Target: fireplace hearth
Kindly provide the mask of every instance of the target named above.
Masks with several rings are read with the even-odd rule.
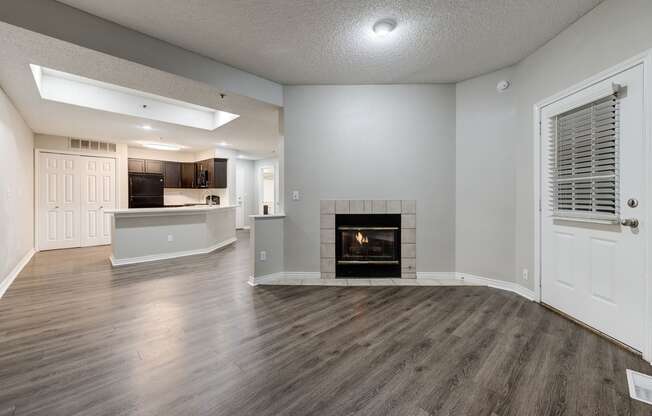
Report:
[[[336,226],[335,230],[336,278],[360,278],[401,277],[401,214],[337,214],[335,218]]]

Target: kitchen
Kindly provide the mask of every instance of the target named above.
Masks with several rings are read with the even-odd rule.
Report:
[[[35,225],[40,250],[108,245],[107,256],[113,266],[117,266],[207,253],[236,242],[236,228],[248,228],[249,215],[263,213],[263,205],[258,206],[259,183],[264,172],[273,171],[278,159],[256,158],[233,149],[224,142],[205,150],[180,150],[164,143],[128,144],[37,134],[35,138],[35,148],[37,187],[37,221]]]
[[[236,242],[235,205],[228,205],[224,197],[228,182],[228,159],[215,157],[193,162],[129,157],[128,162],[128,183],[129,207],[125,209],[115,209],[107,212],[113,214],[111,263],[115,266],[207,253]],[[172,196],[176,193],[188,197],[191,202],[183,202]]]

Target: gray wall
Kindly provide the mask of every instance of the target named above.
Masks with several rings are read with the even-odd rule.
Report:
[[[514,244],[515,220],[514,193],[515,189],[514,150],[512,139],[516,121],[515,94],[514,87],[502,92],[496,92],[496,85],[500,80],[513,78],[515,68],[509,68],[457,84],[456,89],[456,180],[455,271],[508,281],[513,281],[515,250]]]
[[[237,204],[237,189],[242,185],[243,195],[243,200],[245,208],[244,217],[244,227],[250,227],[252,220],[248,217],[257,213],[256,204],[256,191],[255,168],[254,170],[255,162],[254,160],[238,159],[236,162],[236,200],[233,204]]]
[[[250,238],[252,275],[255,277],[267,276],[276,273],[287,271],[287,267],[284,268],[284,218],[280,217],[259,217],[252,220]],[[261,262],[260,257],[260,251],[266,251],[266,260]]]
[[[3,283],[10,273],[34,246],[33,209],[34,204],[33,200],[34,178],[33,180],[34,140],[33,134],[2,89],[0,89],[0,287],[4,287]]]
[[[319,200],[325,199],[417,199],[417,269],[421,272],[446,272],[454,270],[455,197],[455,85],[418,85],[312,86],[291,86],[284,89],[285,111],[284,129],[285,137],[284,155],[285,171],[285,271],[319,272]],[[290,194],[295,190],[301,191],[301,200],[292,202]]]
[[[514,275],[519,276],[523,268],[534,269],[534,209],[533,176],[533,107],[536,103],[652,47],[652,0],[606,0],[552,40],[516,66],[515,89],[517,96],[518,121],[512,138],[515,151],[516,193],[515,249],[516,261]],[[533,280],[524,281],[519,277],[517,281],[529,288],[533,288]]]

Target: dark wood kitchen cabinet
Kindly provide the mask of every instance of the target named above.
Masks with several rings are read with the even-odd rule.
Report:
[[[128,171],[131,173],[143,173],[164,174],[164,162],[157,160],[130,158],[128,160]]]
[[[164,170],[165,188],[181,188],[181,162],[175,162],[165,161],[164,164]]]
[[[227,159],[221,159],[215,158],[213,165],[213,174],[209,176],[209,181],[212,180],[211,187],[221,189],[227,188]]]
[[[139,159],[129,158],[128,161],[128,172],[139,173],[145,173],[145,160],[143,159]]]
[[[196,162],[198,172],[206,172],[206,184],[201,187],[214,188],[222,189],[227,187],[227,159],[214,158]]]
[[[164,173],[164,161],[146,159],[145,162],[145,173],[165,174]]]
[[[180,169],[181,175],[181,188],[196,188],[196,163],[181,163]]]

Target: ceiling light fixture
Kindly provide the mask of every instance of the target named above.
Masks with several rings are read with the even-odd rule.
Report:
[[[143,143],[142,145],[147,148],[159,150],[177,151],[182,149],[182,146],[170,144],[156,143]]]
[[[149,125],[144,125],[141,127],[145,130],[152,130],[152,127]]]
[[[218,144],[221,146],[230,146],[230,144],[224,141],[223,141]]]
[[[376,35],[381,37],[385,36],[391,32],[396,28],[397,24],[395,20],[387,18],[389,19],[384,19],[380,20],[373,25],[373,30]]]

